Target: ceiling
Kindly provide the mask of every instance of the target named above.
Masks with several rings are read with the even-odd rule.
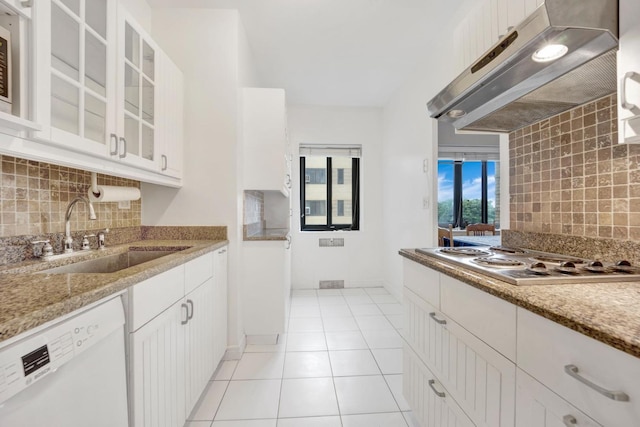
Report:
[[[428,53],[430,44],[437,42],[440,27],[447,24],[464,0],[198,0],[147,0],[152,7],[192,7],[231,8],[239,10],[259,74],[267,87],[283,87],[287,93],[288,103],[298,104],[344,106],[384,106],[394,92]]]

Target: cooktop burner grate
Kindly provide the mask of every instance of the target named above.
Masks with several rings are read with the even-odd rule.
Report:
[[[490,255],[490,253],[485,251],[480,250],[467,247],[456,247],[452,248],[445,248],[439,249],[439,252],[450,255],[473,256],[479,256]]]
[[[481,257],[473,259],[473,262],[486,266],[493,267],[517,267],[526,265],[522,262],[517,260],[507,258],[489,257]]]
[[[416,252],[474,271],[479,272],[515,285],[543,285],[577,283],[600,283],[620,281],[635,281],[640,282],[640,266],[633,266],[627,261],[620,261],[616,264],[594,260],[584,259],[569,255],[547,253],[525,249],[521,249],[522,253],[509,253],[501,252],[487,246],[480,247],[430,248],[417,248]]]
[[[566,257],[557,255],[537,255],[532,258],[539,261],[560,264],[566,262],[570,262],[574,264],[584,264],[585,260],[570,257]]]
[[[501,246],[494,246],[489,248],[489,251],[490,250],[497,253],[515,255],[523,255],[528,253],[527,251],[522,249],[516,248],[512,248]]]

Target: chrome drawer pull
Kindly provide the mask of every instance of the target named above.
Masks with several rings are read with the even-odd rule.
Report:
[[[447,323],[447,321],[442,319],[438,319],[435,312],[431,312],[430,314],[429,312],[429,316],[435,321],[439,324],[442,325],[446,325]]]
[[[629,396],[625,393],[621,391],[611,391],[604,388],[598,385],[583,377],[579,374],[579,370],[577,366],[573,365],[566,365],[564,369],[566,373],[575,379],[581,382],[606,397],[616,401],[629,401]]]
[[[565,425],[565,426],[570,427],[577,425],[577,420],[574,416],[570,415],[565,415],[562,420]]]
[[[189,315],[188,313],[188,315],[187,320],[191,320],[193,318],[194,312],[194,304],[192,300],[188,299],[187,302],[187,304],[191,306],[191,310]],[[187,312],[189,313],[189,311]]]
[[[180,307],[185,309],[185,315],[186,313],[185,319],[181,321],[181,325],[185,325],[188,323],[189,319],[189,309],[187,304],[183,303],[180,305],[182,306]]]
[[[429,380],[428,383],[433,392],[434,392],[438,397],[443,398],[447,395],[443,392],[441,392],[436,389],[434,385],[435,384],[435,380]]]
[[[634,111],[638,110],[638,106],[632,103],[628,103],[627,96],[626,84],[627,80],[632,80],[640,83],[640,74],[635,72],[631,71],[625,74],[621,81],[620,93],[621,99],[621,106],[622,108],[630,111]]]

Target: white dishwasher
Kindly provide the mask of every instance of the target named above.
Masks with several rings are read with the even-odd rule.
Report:
[[[0,427],[87,427],[124,427],[128,425],[124,332],[124,314],[121,297],[117,296],[101,304],[76,311],[47,327],[39,328],[34,332],[28,332],[6,344],[0,344]]]

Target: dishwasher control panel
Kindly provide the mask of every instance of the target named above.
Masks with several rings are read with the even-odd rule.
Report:
[[[33,333],[26,333],[24,338],[0,348],[0,404],[47,375],[55,373],[58,368],[79,355],[112,332],[124,326],[124,314],[120,298],[114,298],[98,306],[72,313],[60,321],[40,331]]]

